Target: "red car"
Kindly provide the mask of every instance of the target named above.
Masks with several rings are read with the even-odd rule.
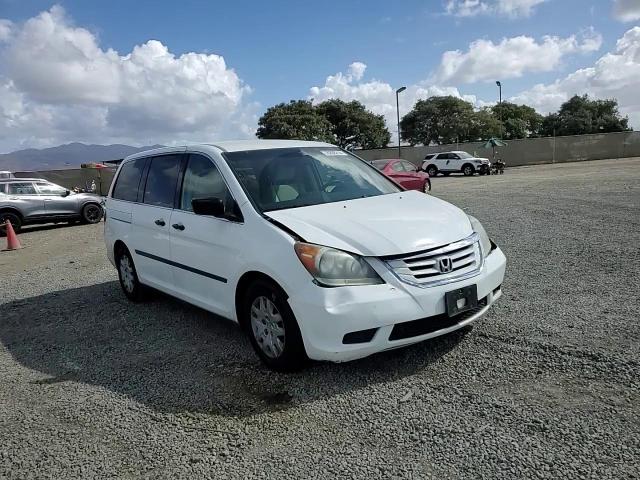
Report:
[[[431,190],[431,183],[428,174],[420,170],[412,163],[406,160],[382,159],[380,160],[374,160],[370,163],[404,188],[408,190],[418,190],[426,193]]]

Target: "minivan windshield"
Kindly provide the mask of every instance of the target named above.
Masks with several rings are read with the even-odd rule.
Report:
[[[225,158],[254,204],[262,211],[271,211],[354,199],[395,193],[401,191],[399,187],[365,162],[350,154],[334,147],[317,147],[271,149],[223,153]]]

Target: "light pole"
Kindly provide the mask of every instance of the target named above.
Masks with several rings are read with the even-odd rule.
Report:
[[[496,81],[496,85],[498,86],[499,90],[499,104],[503,103],[502,102],[502,86],[500,81]],[[499,117],[500,123],[500,136],[502,139],[503,134],[502,129],[503,129],[502,122],[502,113],[499,109],[500,115],[500,119]]]
[[[404,92],[402,91],[406,90],[406,86],[404,86],[397,89],[396,92],[397,114],[397,123],[398,145],[398,158],[401,158],[401,138],[400,125],[399,104],[399,93]]]

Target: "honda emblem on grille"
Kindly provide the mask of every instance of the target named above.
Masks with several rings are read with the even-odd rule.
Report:
[[[451,271],[452,271],[453,266],[451,257],[441,257],[438,261],[438,267],[441,273],[447,273]]]

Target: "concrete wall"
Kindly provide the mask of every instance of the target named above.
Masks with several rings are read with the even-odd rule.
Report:
[[[577,161],[634,157],[640,156],[640,132],[620,132],[615,133],[557,137],[534,138],[508,141],[506,147],[497,148],[498,155],[510,166],[528,165]],[[463,150],[481,157],[491,158],[492,150],[483,148],[485,142],[473,142],[457,144],[430,146],[402,147],[402,157],[420,165],[427,153],[455,150]],[[398,152],[397,147],[389,147],[384,149],[358,150],[354,152],[363,158],[369,160],[391,158],[398,158]]]
[[[30,177],[39,178],[43,178],[71,190],[75,187],[79,187],[88,190],[92,182],[95,181],[98,194],[103,195],[107,194],[112,180],[115,173],[115,169],[110,169],[82,168],[78,169],[51,170],[47,171],[31,171],[15,172],[14,175],[20,178],[26,178]]]

